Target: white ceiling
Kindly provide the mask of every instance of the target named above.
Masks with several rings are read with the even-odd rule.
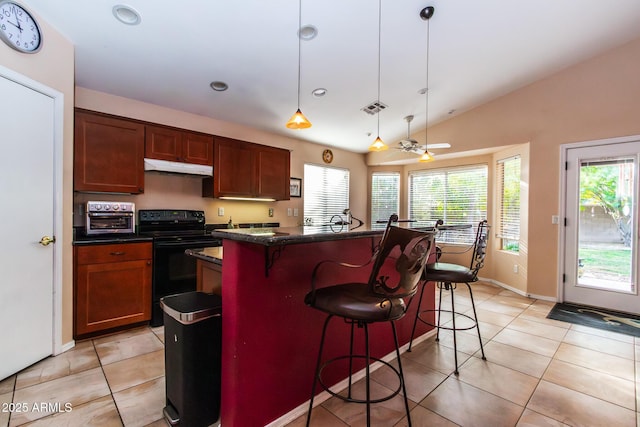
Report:
[[[141,14],[141,23],[135,27],[119,23],[111,10],[120,0],[19,0],[71,40],[76,48],[76,82],[78,86],[219,119],[350,151],[365,152],[376,135],[377,117],[365,114],[361,108],[377,99],[378,37],[378,2],[374,0],[302,0],[302,25],[311,24],[319,30],[316,38],[301,45],[301,109],[314,126],[305,130],[287,130],[284,125],[296,109],[298,60],[298,0],[185,0],[169,2],[154,0],[121,0]],[[429,124],[460,113],[635,38],[640,37],[640,1],[636,0],[466,0],[382,0],[380,101],[389,107],[380,114],[380,136],[391,145],[406,136],[405,116],[413,114],[412,131],[425,128],[425,97],[417,92],[426,86],[426,22],[418,17],[421,9],[432,4],[436,13],[430,21]],[[208,85],[215,80],[227,82],[229,90],[215,93]],[[322,87],[329,91],[323,98],[312,97],[311,90]]]

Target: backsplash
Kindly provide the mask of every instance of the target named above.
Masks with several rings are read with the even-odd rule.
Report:
[[[188,209],[205,211],[206,223],[227,223],[231,216],[233,223],[264,223],[277,222],[284,226],[292,226],[299,225],[302,220],[303,203],[301,198],[287,201],[270,202],[236,201],[202,198],[202,178],[195,176],[146,172],[145,177],[145,193],[137,195],[100,193],[74,193],[74,211],[73,222],[74,226],[83,226],[84,205],[91,200],[117,201],[132,202],[136,204],[136,210],[143,209]],[[298,208],[299,217],[287,217],[287,208]],[[273,208],[273,217],[269,217],[269,208]],[[219,208],[223,209],[223,214],[218,216]]]

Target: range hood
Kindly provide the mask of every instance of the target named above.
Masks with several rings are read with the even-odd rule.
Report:
[[[176,162],[156,159],[144,158],[144,171],[152,171],[193,175],[208,176],[212,176],[213,170],[213,166]]]

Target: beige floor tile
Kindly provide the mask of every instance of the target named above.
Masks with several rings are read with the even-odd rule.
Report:
[[[158,378],[164,376],[164,350],[157,351],[126,359],[107,365],[103,367],[109,385],[114,393]]]
[[[626,380],[590,369],[558,360],[553,359],[543,377],[543,379],[553,383],[630,409],[635,410],[636,406],[635,391],[636,387],[634,381]]]
[[[329,411],[320,405],[315,407],[312,412],[310,424],[312,426],[341,427],[345,427],[349,426]],[[287,427],[302,427],[306,426],[307,413],[299,417],[295,420],[287,425]]]
[[[145,425],[145,427],[171,427],[169,423],[163,418],[150,423]],[[211,427],[220,427],[219,423],[215,423],[210,426]]]
[[[161,327],[156,327],[151,329],[154,334],[158,337],[163,344],[164,342],[164,326],[159,326]]]
[[[538,383],[538,379],[515,370],[474,357],[471,357],[460,369],[459,381],[460,380],[477,388],[499,396],[520,406],[524,407],[532,394]]]
[[[16,385],[16,389],[22,388],[37,384],[100,366],[95,350],[91,341],[79,342],[73,349],[54,357],[49,357],[20,372],[17,376]]]
[[[634,362],[631,360],[616,356],[607,354],[584,348],[565,343],[562,343],[559,348],[555,356],[556,359],[571,363],[621,378],[634,381],[634,373],[635,369]]]
[[[492,340],[500,343],[509,345],[549,357],[554,355],[560,344],[560,342],[510,329],[505,328],[505,329],[495,336]]]
[[[636,410],[640,412],[640,362],[637,362],[635,371],[636,373],[635,381],[636,387]]]
[[[492,300],[499,301],[504,304],[525,309],[529,308],[535,300],[518,294],[512,291],[508,290],[503,290],[493,297]]]
[[[457,351],[471,355],[480,349],[480,342],[475,329],[472,329],[475,334],[465,333],[458,331],[456,333],[456,339]],[[454,349],[453,332],[449,330],[441,330],[439,338],[440,339],[439,344]],[[483,344],[489,341],[485,338]]]
[[[590,327],[581,325],[574,324],[571,326],[571,330],[599,336],[616,340],[629,343],[634,343],[634,337],[629,335],[621,334],[605,330]]]
[[[12,403],[13,392],[7,392],[9,393],[0,394],[0,427],[4,427],[8,426],[9,422],[10,412],[11,407],[8,405]]]
[[[96,350],[102,364],[106,365],[129,358],[153,352],[158,350],[163,349],[163,342],[149,329],[145,329],[147,330],[131,335],[122,334],[119,338],[103,342],[96,343]]]
[[[517,317],[520,319],[524,319],[533,321],[547,325],[553,326],[565,329],[570,329],[573,324],[566,322],[558,320],[546,318],[547,314],[539,311],[533,310],[530,307]]]
[[[572,426],[602,426],[633,427],[636,422],[636,413],[625,408],[543,380],[535,391],[527,408]]]
[[[580,332],[574,330],[570,330],[565,337],[563,341],[570,344],[609,354],[614,355],[632,360],[634,360],[634,346],[633,344],[599,336]]]
[[[515,347],[494,341],[490,341],[485,347],[485,351],[488,360],[492,362],[537,378],[541,378],[550,362],[552,358]],[[476,353],[474,357],[480,357],[480,353]]]
[[[511,316],[516,317],[522,313],[526,307],[524,305],[523,307],[505,304],[499,300],[492,298],[491,299],[478,303],[476,306],[477,309],[492,311],[497,313],[504,314]]]
[[[1,381],[0,382],[0,394],[4,394],[6,393],[13,392],[15,386],[16,376],[17,375],[12,375],[7,378]]]
[[[535,321],[523,319],[521,315],[507,326],[507,329],[511,329],[546,338],[558,341],[562,341],[567,333],[568,329],[544,324]]]
[[[402,357],[403,370],[408,397],[413,401],[417,402],[423,399],[441,383],[446,379],[446,375],[425,366],[409,359]],[[382,367],[371,374],[372,379],[388,388],[395,390],[399,384],[397,376],[391,369]],[[394,359],[392,364],[397,370],[397,364]]]
[[[517,427],[559,427],[568,426],[565,424],[528,409],[526,408],[516,426]]]
[[[483,340],[483,343],[489,341],[503,329],[503,327],[481,321],[479,323],[480,328],[480,332]],[[459,332],[470,334],[477,337],[477,329],[470,329],[468,330],[463,330]]]
[[[124,423],[125,427],[137,427],[146,425],[163,418],[163,409],[166,403],[165,390],[165,383],[164,376],[113,394],[114,399]]]
[[[503,327],[507,326],[510,323],[515,319],[515,316],[506,314],[498,313],[494,311],[486,310],[478,306],[476,306],[477,315],[480,322],[484,322]]]
[[[405,353],[404,357],[423,365],[431,369],[442,373],[446,375],[452,374],[455,368],[454,351],[449,347],[441,345],[431,338],[414,347],[411,352]],[[471,355],[458,351],[458,362],[460,367]]]
[[[640,362],[640,345],[636,344],[635,347],[635,360],[636,362]]]
[[[96,368],[17,390],[14,396],[14,402],[25,402],[31,409],[27,412],[11,415],[10,426],[18,425],[50,415],[54,412],[56,404],[62,407],[68,403],[75,407],[104,396],[109,395],[110,391],[104,376],[100,368]],[[42,410],[42,404],[53,406]],[[37,409],[39,410],[34,410],[34,404]]]
[[[485,391],[481,390],[453,377],[449,377],[444,383],[422,401],[420,405],[462,426],[473,427],[473,426],[484,427],[488,426],[497,427],[501,426],[510,427],[514,426],[519,418],[524,408]]]
[[[423,407],[418,405],[410,412],[412,424],[413,427],[456,427],[456,424],[437,414]],[[397,424],[393,427],[406,427],[409,425],[405,417]]]
[[[37,420],[26,425],[32,427],[57,427],[61,426],[70,427],[118,427],[123,425],[114,402],[111,396],[106,396],[73,408],[73,411],[59,413],[43,418]]]
[[[371,405],[371,424],[375,426],[391,426],[399,422],[402,418],[406,417],[406,411],[404,403],[404,398],[399,394],[392,399]],[[348,425],[366,425],[366,405],[357,403],[349,403],[333,396],[321,405],[335,415]],[[371,398],[380,398],[388,394],[391,390],[372,380],[370,391]],[[366,393],[366,389],[364,380],[360,380],[353,385],[352,390],[352,397],[358,399],[364,399]],[[410,402],[410,409],[415,406],[415,402]]]

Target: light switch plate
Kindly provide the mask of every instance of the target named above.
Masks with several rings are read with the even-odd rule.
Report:
[[[298,208],[294,208],[293,212],[293,216],[296,217],[298,216]]]
[[[292,216],[292,208],[287,208],[287,216]]]
[[[273,217],[274,213],[274,209],[273,208],[269,208],[268,211],[268,215],[269,217]]]
[[[224,209],[223,207],[219,207],[218,210],[218,216],[224,216]]]

